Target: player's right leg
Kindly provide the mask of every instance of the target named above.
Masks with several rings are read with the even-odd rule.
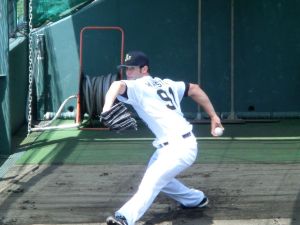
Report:
[[[183,208],[205,207],[208,203],[208,199],[202,191],[191,188],[186,187],[185,185],[175,178],[165,186],[162,190],[166,195],[178,202],[179,202],[182,207]]]

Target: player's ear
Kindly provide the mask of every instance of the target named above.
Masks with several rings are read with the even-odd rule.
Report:
[[[149,72],[149,68],[146,64],[145,66],[141,67],[141,73],[144,74],[148,73]]]

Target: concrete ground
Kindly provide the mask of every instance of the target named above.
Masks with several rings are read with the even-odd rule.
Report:
[[[73,131],[67,132],[45,132],[35,137],[31,143],[19,143],[19,150],[24,152],[21,158],[7,169],[0,181],[0,224],[6,225],[61,224],[105,224],[105,219],[121,206],[136,190],[144,172],[147,159],[151,154],[152,148],[150,142],[122,142],[111,139],[106,139],[102,133],[92,133]],[[207,208],[183,210],[175,202],[160,194],[152,206],[137,224],[140,225],[300,225],[300,135],[299,128],[285,129],[293,131],[294,136],[290,135],[284,140],[271,140],[259,141],[255,139],[246,141],[238,141],[237,136],[227,136],[228,140],[200,140],[200,150],[199,158],[194,165],[177,177],[189,186],[203,190],[209,198],[210,202]],[[279,137],[287,136],[286,131],[280,135],[272,125],[268,124],[268,129]],[[246,125],[241,125],[239,131],[246,130]],[[280,130],[280,124],[273,124]],[[239,132],[233,129],[230,133]]]
[[[290,164],[283,165],[273,164],[196,164],[178,177],[188,185],[202,190],[208,195],[210,202],[206,209],[192,209],[186,210],[180,209],[176,203],[162,195],[158,197],[151,208],[138,224],[192,225],[200,224],[207,225],[300,225],[300,165]],[[135,191],[143,173],[145,167],[140,165],[116,166],[98,165],[94,166],[80,165],[27,165],[13,167],[1,182],[0,205],[1,224],[105,224],[105,218],[124,203]]]

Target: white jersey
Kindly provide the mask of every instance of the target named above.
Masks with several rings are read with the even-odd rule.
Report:
[[[177,136],[185,134],[193,129],[192,128],[191,124],[184,118],[181,110],[180,103],[184,95],[186,88],[185,82],[177,82],[167,79],[153,78],[150,76],[145,76],[135,80],[123,80],[127,86],[127,97],[118,96],[119,100],[124,102],[133,106],[140,118],[145,122],[156,137],[156,141],[166,141]]]

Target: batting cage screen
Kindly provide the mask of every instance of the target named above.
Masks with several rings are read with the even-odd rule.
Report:
[[[93,1],[91,0],[71,0],[67,1],[55,0],[37,0],[32,2],[32,4],[33,22],[32,20],[33,27],[37,27],[40,26],[46,22],[53,21],[51,22],[56,21],[66,16],[71,14],[75,11]]]

